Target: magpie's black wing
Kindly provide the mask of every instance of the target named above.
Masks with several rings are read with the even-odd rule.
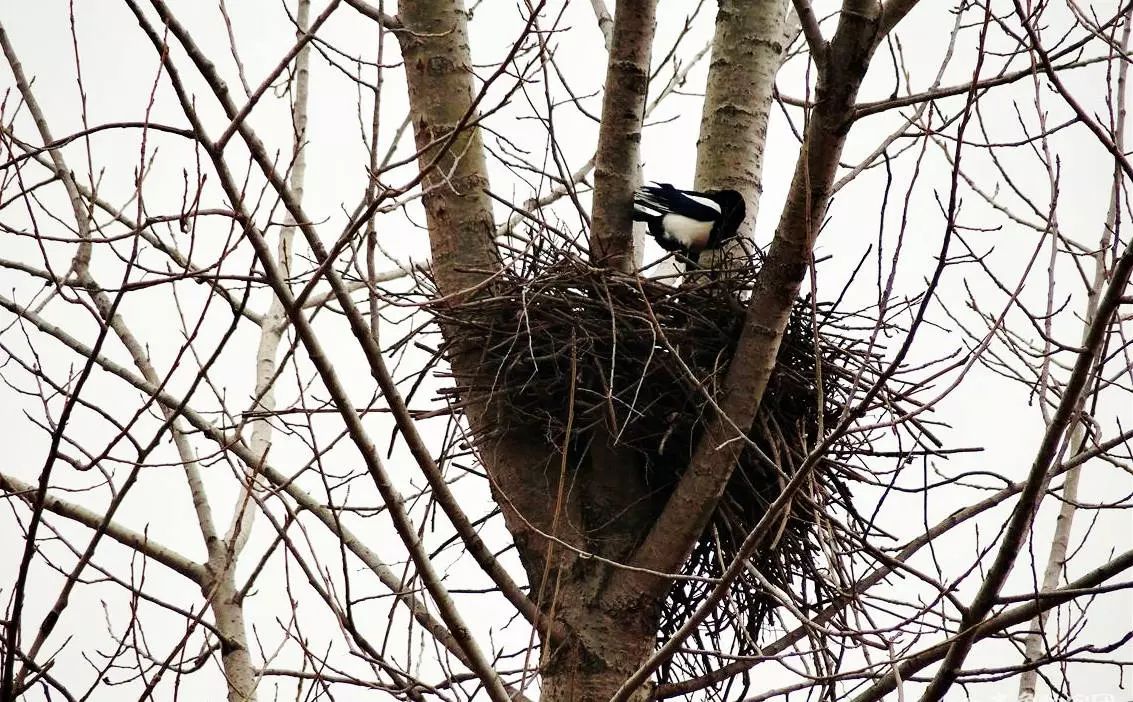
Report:
[[[698,221],[711,222],[716,220],[722,215],[719,206],[711,200],[694,191],[682,191],[667,183],[645,186],[638,190],[636,201],[659,214],[678,214]]]

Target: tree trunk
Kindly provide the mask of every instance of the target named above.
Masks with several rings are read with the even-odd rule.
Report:
[[[764,149],[775,81],[789,38],[786,33],[785,6],[781,0],[761,0],[754,2],[739,0],[722,0],[718,11],[697,150],[695,186],[699,189],[733,188],[743,195],[747,206],[743,231],[750,235],[756,221],[762,188],[761,181]]]
[[[623,0],[616,5],[612,39],[610,45],[595,169],[595,190],[590,241],[591,258],[596,264],[627,271],[635,266],[633,228],[631,213],[634,188],[638,186],[639,153],[649,80],[651,50],[654,36],[656,0]]]
[[[653,651],[656,627],[655,618],[642,617],[639,613],[626,612],[625,618],[584,605],[580,613],[588,615],[587,629],[578,632],[567,642],[556,648],[544,646],[541,699],[546,702],[607,702],[622,685]],[[652,685],[645,685],[638,689],[629,700],[643,702],[651,698]],[[570,606],[570,602],[563,602],[562,606]]]
[[[593,560],[578,558],[578,550],[590,552],[593,546],[584,531],[585,518],[580,510],[581,500],[565,481],[569,468],[555,447],[538,437],[509,431],[506,412],[486,394],[471,392],[463,400],[482,461],[528,577],[532,599],[553,621],[566,624],[561,632],[540,631],[546,664],[544,700],[587,699],[582,693],[597,699],[624,680],[626,667],[636,665],[652,647],[654,629],[645,623],[628,636],[615,618],[588,609],[606,567]],[[472,75],[464,7],[458,1],[436,0],[410,3],[403,10],[400,17],[407,31],[398,33],[405,62],[413,124],[422,169],[434,166],[422,183],[433,256],[433,274],[445,299],[458,300],[477,294],[500,266],[492,237],[494,230],[490,203],[484,191],[489,182],[479,131],[468,124],[474,119]],[[443,330],[450,345],[449,360],[458,382],[472,381],[479,374],[480,349],[462,346],[458,332]],[[605,633],[594,634],[599,621],[606,621]],[[545,538],[550,533],[573,548]]]

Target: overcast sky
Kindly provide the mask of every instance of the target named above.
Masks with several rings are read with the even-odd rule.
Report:
[[[147,119],[183,128],[187,124],[165,80],[158,85],[157,58],[123,2],[75,3],[73,37],[65,1],[0,3],[0,18],[58,138],[92,125]],[[1029,467],[1044,420],[1026,388],[975,365],[972,376],[928,415],[947,447],[982,447],[984,451],[909,465],[910,485],[971,471],[1022,479]],[[370,104],[347,73],[358,66],[332,53],[313,59],[305,207],[328,240],[337,235],[366,186],[364,133]],[[919,143],[897,140],[893,160],[891,201],[881,242],[884,267],[893,251],[911,177],[918,168],[921,180],[909,199],[896,287],[902,297],[921,294],[942,241],[949,166],[943,151],[930,144],[918,165]],[[839,191],[817,249],[819,299],[833,299],[870,246],[869,273],[846,292],[846,309],[876,303],[880,205],[887,174],[879,166]],[[553,114],[570,171],[586,163],[595,146],[606,55],[589,2],[568,2],[554,38],[563,74],[583,109],[564,102]],[[1049,147],[1059,155],[1057,218],[1063,233],[1087,245],[1098,241],[1109,197],[1111,163],[1088,131],[1078,125],[1053,134]],[[651,115],[641,150],[646,179],[691,186],[707,59],[689,74],[687,86]],[[174,451],[165,446],[154,458],[174,465],[145,470],[119,520],[199,559],[204,555]],[[516,151],[539,164],[547,153],[546,130],[531,114],[542,109],[543,85],[532,82],[487,122],[494,192],[519,203],[549,184],[526,173],[526,183],[503,163]],[[911,350],[910,365],[968,352],[970,343],[949,320],[945,310],[981,330],[968,293],[993,317],[1004,310],[1005,295],[973,264],[948,269],[930,314],[933,322]],[[896,90],[889,52],[903,56],[914,92],[931,84],[947,49],[953,14],[926,0],[897,32],[899,42],[883,48],[859,99],[882,100]],[[66,147],[70,168],[111,203],[128,204],[143,150],[138,130],[106,132]],[[1012,286],[1030,261],[1038,237],[963,187],[961,218],[965,239]],[[254,89],[292,44],[294,31],[278,2],[230,0],[232,30],[248,82]],[[1032,130],[1043,112],[1050,126],[1067,120],[1069,112],[1048,88],[1023,81],[985,97],[969,137],[982,143],[1020,139],[1020,121]],[[160,368],[169,369],[184,341],[178,304],[191,321],[205,307],[204,291],[186,284],[178,301],[165,293],[129,295],[121,308]],[[181,138],[150,133],[146,147],[145,209],[153,214],[179,211],[199,159]],[[0,426],[9,427],[4,471],[33,482],[41,469],[48,438],[28,417],[43,419],[37,400],[0,388]],[[61,628],[85,643],[63,651],[56,671],[88,671],[79,649],[108,646],[102,601],[116,622],[128,605],[115,585],[80,588]],[[767,241],[775,225],[798,150],[794,124],[776,107],[769,132],[757,239]],[[214,392],[227,396],[234,411],[247,407],[258,335],[246,324],[232,338],[202,403],[215,409]],[[925,505],[919,496],[894,498],[878,523],[900,543],[983,493],[958,487]],[[506,54],[523,21],[514,3],[486,0],[475,10],[471,40],[477,66],[491,66]],[[216,3],[172,2],[174,10],[217,65],[241,102],[243,91]],[[428,256],[423,213],[415,202],[378,220],[388,268]],[[1079,557],[1082,564],[1097,564],[1133,546],[1129,511],[1101,512]],[[286,594],[267,586],[288,574],[274,561],[248,608],[268,650],[280,644],[276,619],[291,615]],[[348,8],[340,9],[319,36],[351,57],[375,60],[376,29]],[[1048,178],[1030,147],[996,151],[1016,186],[1045,211],[1051,199]],[[1083,296],[1077,270],[1058,261],[1054,332],[1067,344],[1075,343]],[[1099,598],[1082,640],[1112,642],[1133,623],[1129,593]],[[973,529],[951,535],[921,563],[966,564],[1007,514],[1001,510]],[[368,374],[344,326],[331,319],[321,327],[342,376],[356,379],[359,404],[369,402]],[[271,93],[249,118],[267,144],[287,159],[291,141],[286,96]],[[981,151],[965,151],[967,173],[1012,213],[1028,210]],[[516,644],[528,635],[521,625],[506,628],[496,608],[465,594],[457,600],[480,634]],[[1095,461],[1083,478],[1081,500],[1090,504],[1128,494],[1130,474]],[[856,164],[899,124],[898,114],[884,114],[855,124],[843,161]],[[380,142],[389,144],[407,109],[399,67],[385,71]],[[1093,112],[1104,114],[1105,67],[1099,65],[1067,73],[1067,83]],[[21,546],[12,508],[0,512],[0,575],[6,599]],[[1072,669],[1076,694],[1119,694],[1117,669],[1083,664]],[[137,410],[136,394],[99,372],[88,391],[112,412]],[[656,56],[666,53],[694,5],[666,0],[661,5]],[[232,465],[210,457],[206,462],[223,524],[236,497]],[[178,48],[171,52],[194,91],[214,137],[225,128],[219,110]],[[959,39],[941,84],[959,84],[973,72],[974,30]],[[85,314],[57,299],[44,314],[90,344],[94,329]],[[58,575],[38,568],[28,606],[30,621],[38,621],[58,591]],[[234,237],[227,221],[202,221],[194,247],[203,261]],[[712,36],[714,6],[704,5],[677,53],[688,61]],[[201,599],[183,581],[150,563],[146,586],[188,603]],[[39,281],[0,267],[0,291],[24,303],[44,294]],[[36,336],[31,342],[39,361],[60,377],[78,361],[57,344]],[[317,601],[299,603],[313,642],[338,641],[337,632]],[[0,257],[44,265],[37,242],[3,232]],[[1046,305],[1046,258],[1035,263],[1020,299],[1038,311]],[[457,484],[474,518],[491,510],[484,482],[471,477]],[[399,442],[388,462],[407,494],[423,484]],[[779,76],[781,93],[803,99],[806,65],[795,60]],[[41,231],[66,233],[69,213],[61,190],[42,194],[62,222],[36,221]],[[124,270],[109,247],[98,247],[94,262],[109,287]],[[1107,435],[1130,409],[1117,394],[1096,413]],[[202,330],[202,348],[212,349],[231,317],[214,308]],[[70,430],[95,446],[105,445],[105,425],[88,416]],[[297,439],[280,438],[272,456],[296,470],[286,459],[310,454]],[[183,699],[216,699],[208,680],[185,677]],[[6,125],[18,105],[7,64],[0,65]],[[1034,544],[1045,549],[1058,503],[1048,499]],[[55,473],[59,485],[90,486],[102,478],[62,468]],[[32,356],[6,312],[0,322],[4,343]],[[9,203],[0,209],[4,226],[31,228],[28,215]],[[66,270],[73,247],[48,245],[47,257],[56,272]],[[1007,592],[1022,590],[1031,576],[1030,554],[1024,554]],[[274,531],[261,519],[248,554],[260,554]],[[375,505],[374,487],[356,480],[349,499]],[[225,265],[230,273],[248,270],[251,250],[244,246]],[[150,629],[153,650],[166,651],[179,634]],[[24,110],[13,127],[24,140],[40,143]],[[208,177],[201,202],[223,207],[215,177]],[[403,557],[387,534],[372,534],[390,561]],[[390,434],[386,418],[369,414],[367,424],[383,442]],[[280,405],[295,403],[297,382],[281,378]],[[109,545],[102,562],[127,568],[125,550]],[[1019,335],[1039,344],[1037,331],[1013,314]],[[328,453],[328,463],[357,460],[341,445]],[[573,232],[579,228],[577,217],[564,205],[555,210]],[[196,363],[187,363],[170,387],[182,390]],[[340,430],[330,418],[316,425],[330,442]],[[955,115],[962,104],[959,98],[940,103],[943,114]],[[397,64],[397,43],[389,38],[384,63]],[[485,533],[503,544],[502,525],[495,519]],[[105,505],[105,490],[73,498]],[[128,363],[124,350],[111,340],[106,353]],[[390,186],[409,179],[410,168],[388,175]],[[410,328],[388,325],[383,338],[392,340]],[[463,561],[453,567],[450,585],[470,569]],[[973,474],[971,483],[1000,487],[996,479]],[[1016,683],[1008,681],[990,689],[1010,696]],[[484,103],[492,106],[503,96],[503,81]],[[93,699],[118,699],[113,687],[100,690]],[[261,290],[252,297],[255,310],[268,308]],[[556,1],[545,14],[547,25],[564,5]],[[82,100],[76,80],[76,45],[82,79]],[[366,693],[346,690],[340,699],[362,699]],[[263,180],[252,175],[249,192],[258,193]],[[377,617],[391,602],[382,599],[370,613]],[[413,154],[408,135],[397,156]],[[265,206],[259,220],[280,222]],[[959,588],[961,600],[971,595],[970,580]],[[7,181],[0,199],[6,202],[15,181]],[[397,643],[415,651],[424,645],[415,640]],[[28,389],[26,373],[9,382]],[[877,497],[863,488],[861,505]],[[1128,645],[1112,657],[1130,659]],[[1000,33],[991,48],[1007,48]],[[939,379],[941,394],[954,378]],[[425,424],[436,435],[443,424]]]

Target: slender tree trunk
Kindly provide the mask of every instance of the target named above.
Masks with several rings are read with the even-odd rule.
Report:
[[[698,189],[729,188],[741,192],[747,205],[744,230],[749,236],[756,221],[762,189],[762,170],[764,150],[775,81],[789,38],[786,31],[786,7],[782,0],[722,0],[719,6],[698,142],[695,185]]]
[[[481,292],[501,266],[495,246],[487,167],[479,130],[473,124],[475,116],[473,74],[467,35],[467,14],[460,0],[425,0],[406,4],[400,16],[406,31],[398,32],[407,77],[411,116],[422,169],[428,169],[422,184],[432,255],[432,270],[443,297],[456,303]],[[525,555],[540,538],[535,530],[549,530],[551,523],[545,507],[556,486],[557,466],[553,464],[549,445],[535,437],[516,436],[507,431],[507,418],[496,416],[502,410],[487,397],[474,393],[465,398],[467,415],[478,438],[478,448],[507,521]],[[459,382],[474,380],[479,370],[480,349],[462,346],[459,334],[446,332],[450,347],[449,361]],[[493,439],[483,438],[487,427],[502,426]],[[542,564],[527,562],[529,574]]]
[[[596,263],[617,269],[632,270],[634,263],[631,211],[633,192],[637,185],[640,146],[649,80],[651,50],[654,36],[656,0],[621,0],[616,6],[606,79],[595,169],[595,191],[590,243],[591,257]]]
[[[466,126],[473,116],[473,73],[468,38],[467,14],[460,0],[423,0],[404,4],[401,17],[407,31],[397,33],[405,63],[414,132],[422,167],[432,167],[422,184],[429,226],[434,274],[445,295],[463,294],[473,289],[499,267],[492,240],[494,229],[490,199],[485,191],[489,183],[480,130]]]
[[[211,557],[206,565],[208,575],[202,583],[202,593],[210,602],[220,640],[221,659],[225,673],[228,702],[253,702],[256,698],[256,689],[258,680],[248,647],[243,607],[235,582],[235,568],[226,552]]]
[[[1065,569],[1074,519],[1078,509],[1078,489],[1082,466],[1076,466],[1068,471],[1063,481],[1061,502],[1050,549],[1040,585],[1040,592],[1048,592],[1057,588]],[[1112,244],[1112,233],[1117,230],[1122,192],[1115,186],[1111,193],[1108,214],[1095,252],[1093,278],[1088,288],[1081,340],[1085,344],[1088,332],[1096,317],[1099,298],[1110,272],[1106,263]],[[1050,611],[1043,611],[1031,621],[1032,633],[1027,636],[1024,649],[1024,659],[1028,664],[1039,660],[1044,654],[1048,638],[1044,632]],[[1115,144],[1124,152],[1124,133],[1127,110],[1125,101],[1128,75],[1128,63],[1123,61],[1118,68],[1115,135]],[[1020,677],[1019,702],[1031,702],[1035,699],[1038,683],[1038,670],[1025,670]],[[1077,455],[1086,448],[1087,431],[1080,421],[1071,432],[1071,456]],[[1128,19],[1121,35],[1120,49],[1125,52],[1129,47],[1131,30]]]

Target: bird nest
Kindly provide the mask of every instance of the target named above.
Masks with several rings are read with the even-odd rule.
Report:
[[[739,259],[725,270],[701,271],[680,283],[595,267],[562,247],[528,247],[476,298],[431,306],[436,319],[467,348],[480,349],[482,373],[473,386],[451,387],[445,393],[456,398],[473,389],[491,393],[510,425],[494,429],[542,434],[553,447],[583,446],[599,432],[636,457],[659,511],[687,465],[721,391],[759,269],[753,258]],[[750,446],[743,451],[709,524],[682,571],[689,577],[675,583],[662,610],[660,633],[664,639],[682,625],[710,591],[740,545],[806,457],[853,399],[864,368],[876,365],[874,356],[851,350],[853,343],[824,327],[824,307],[800,300],[794,309],[756,419],[749,432]],[[853,515],[841,462],[855,447],[838,440],[811,473],[770,545],[749,556],[751,566],[733,586],[727,601],[702,624],[693,640],[744,653],[756,650],[767,616],[789,592],[792,611],[814,612],[842,591],[836,584],[846,549],[838,546],[827,525],[832,508]],[[679,659],[660,676],[696,673]]]

